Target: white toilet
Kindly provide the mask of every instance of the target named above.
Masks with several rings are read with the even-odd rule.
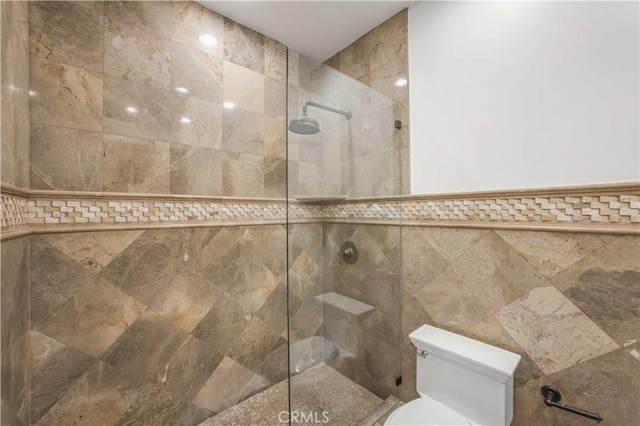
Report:
[[[423,325],[408,336],[417,348],[417,390],[421,397],[398,408],[388,418],[384,425],[459,425],[505,426],[510,425],[513,417],[513,374],[521,359],[520,355],[456,334],[427,325]]]

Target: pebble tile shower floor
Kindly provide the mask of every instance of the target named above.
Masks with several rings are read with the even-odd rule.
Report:
[[[317,420],[323,422],[322,412],[327,411],[328,422],[321,424],[341,426],[357,425],[366,418],[382,404],[383,400],[341,374],[323,362],[291,378],[291,411],[301,413],[317,413]],[[243,425],[269,426],[287,424],[288,396],[288,381],[285,380],[203,422],[199,426],[220,426]],[[295,424],[314,424],[312,419],[310,423],[302,421]]]

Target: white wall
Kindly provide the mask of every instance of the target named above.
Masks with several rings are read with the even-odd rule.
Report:
[[[411,193],[434,193],[636,181],[640,179],[639,114],[639,6],[637,2],[617,3],[595,2],[426,2],[411,6],[409,13],[409,64],[411,107]]]

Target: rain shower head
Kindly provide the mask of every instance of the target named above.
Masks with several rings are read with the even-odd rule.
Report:
[[[342,115],[348,120],[352,117],[352,111],[343,111],[327,106],[311,101],[305,101],[303,105],[303,115],[299,118],[291,120],[289,124],[289,130],[295,133],[306,135],[318,133],[320,129],[318,121],[312,118],[307,116],[307,107],[312,106]]]
[[[305,115],[301,117],[296,119],[291,120],[289,126],[289,130],[295,133],[300,134],[306,135],[315,134],[319,132],[320,130],[318,121]]]

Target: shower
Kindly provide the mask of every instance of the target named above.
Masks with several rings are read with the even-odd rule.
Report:
[[[345,116],[348,121],[352,116],[352,111],[343,111],[327,106],[311,101],[305,101],[303,105],[303,115],[299,118],[291,120],[288,129],[295,133],[306,135],[318,133],[320,130],[318,121],[312,118],[307,116],[307,108],[310,106],[316,107],[328,111]]]

